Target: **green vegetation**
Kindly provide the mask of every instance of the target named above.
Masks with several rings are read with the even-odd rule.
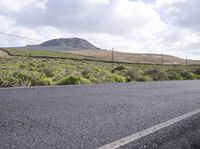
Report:
[[[200,78],[200,66],[195,65],[191,66],[162,66],[158,65],[126,64],[113,64],[104,62],[92,61],[81,60],[63,59],[41,58],[35,58],[29,56],[56,56],[58,57],[65,54],[61,53],[55,52],[49,52],[43,51],[43,55],[41,51],[38,52],[34,50],[30,51],[10,49],[9,52],[14,55],[18,55],[23,54],[24,57],[18,56],[8,57],[0,59],[0,87],[28,86],[38,86],[57,85],[80,84],[92,84],[105,83],[130,82],[141,81],[139,82],[148,81],[173,80],[192,80]]]
[[[73,84],[71,85],[84,84],[90,84],[91,82],[91,81],[81,76],[68,76],[70,77],[66,77],[58,81],[59,82],[55,84],[60,85],[66,85]]]
[[[34,57],[47,57],[62,58],[72,58],[73,60],[73,58],[77,59],[90,58],[92,57],[83,56],[85,57],[78,55],[69,53],[59,52],[48,51],[42,50],[25,50],[12,48],[9,48],[5,50],[8,51],[11,55],[16,56]]]

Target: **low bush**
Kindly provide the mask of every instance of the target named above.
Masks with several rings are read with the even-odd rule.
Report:
[[[51,80],[46,77],[45,75],[35,72],[29,72],[24,71],[20,72],[16,72],[12,75],[18,79],[18,85],[21,86],[42,86],[51,85]]]
[[[184,69],[180,71],[180,75],[182,76],[184,80],[194,80],[195,79],[195,75],[191,72],[190,72],[187,70]]]
[[[88,76],[87,75],[93,72],[92,71],[90,68],[86,68],[80,73],[84,76]]]
[[[127,78],[128,82],[135,80],[139,77],[139,75],[137,71],[133,68],[129,69],[125,74],[125,75]]]
[[[200,75],[200,68],[198,68],[194,70],[194,73],[198,75]]]
[[[18,80],[17,79],[13,77],[8,75],[9,76],[3,76],[5,77],[0,76],[0,87],[14,87],[18,86],[18,82],[17,84]]]
[[[145,65],[118,64],[114,64],[114,69],[110,69],[112,68],[110,63],[82,61],[77,61],[66,59],[41,59],[18,57],[13,58],[5,59],[0,59],[0,87],[25,86],[40,86],[60,84],[64,85],[67,84],[81,84],[100,83],[129,82],[133,81],[137,81],[164,80],[187,80],[200,79],[200,66],[197,65],[188,67],[184,66],[163,66],[163,67],[156,65]]]
[[[160,74],[160,70],[156,69],[149,69],[145,71],[145,74],[148,75],[153,75]]]
[[[55,84],[60,85],[71,85],[86,84],[90,84],[91,82],[91,81],[83,77],[79,76],[68,76],[70,77],[66,77],[60,80]]]
[[[170,71],[169,70],[168,75],[169,80],[183,80],[183,77],[178,73],[174,71]]]
[[[48,77],[53,77],[54,75],[54,71],[52,67],[44,67],[43,70],[44,74]]]
[[[110,72],[114,72],[113,73],[116,71],[120,71],[127,70],[127,67],[123,65],[120,65],[116,67]]]
[[[0,74],[0,86],[3,87],[9,87],[26,86],[43,86],[50,85],[52,84],[51,80],[44,76],[44,75],[37,73],[33,72],[21,71],[16,71],[12,72],[6,72],[8,73],[2,72]]]
[[[146,75],[147,76],[144,75],[142,75],[140,76],[135,80],[139,82],[152,81],[152,78],[151,77]]]
[[[168,75],[166,71],[157,69],[150,69],[146,71],[145,70],[145,75],[149,75],[154,81],[159,81],[168,80]]]
[[[107,82],[113,83],[118,82],[118,83],[122,82],[126,82],[126,81],[125,77],[117,75],[118,74],[108,74],[110,75],[106,75],[104,78],[106,79],[103,79]]]

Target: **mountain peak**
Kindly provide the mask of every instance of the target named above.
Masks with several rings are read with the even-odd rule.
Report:
[[[82,50],[98,50],[101,48],[97,48],[97,47],[93,45],[89,42],[87,40],[75,37],[71,38],[65,38],[53,39],[45,42],[38,45],[27,45],[25,48],[36,50],[38,49],[38,50],[42,49],[41,50],[60,51],[65,51]]]

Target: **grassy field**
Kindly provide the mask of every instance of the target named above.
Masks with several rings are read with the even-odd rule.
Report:
[[[4,58],[0,58],[0,87],[28,86],[38,86],[57,85],[80,84],[90,84],[107,83],[124,82],[147,81],[170,80],[192,80],[200,78],[200,66],[186,66],[182,65],[178,66],[169,66],[153,65],[131,64],[116,63],[112,65],[111,63],[95,61],[79,60],[65,59],[43,58],[34,58],[34,56],[40,56],[61,57],[66,56],[68,59],[72,56],[76,56],[84,59],[84,57],[76,55],[71,55],[55,52],[46,52],[45,50],[43,54],[39,53],[42,51],[28,51],[24,52],[21,50],[10,49],[9,52],[13,55],[21,55],[19,56],[1,56]]]
[[[66,58],[75,59],[94,60],[110,62],[112,61],[112,52],[107,50],[86,50],[74,51],[62,52],[58,52],[38,50],[27,50],[21,49],[9,48],[4,50],[8,51],[7,52],[14,56],[36,57],[51,58]],[[129,53],[121,52],[114,52],[114,62],[134,63],[156,64],[160,64],[162,63],[171,65],[172,64],[184,65],[186,62],[185,60],[180,58],[168,55],[152,54]],[[199,64],[199,62],[192,61],[188,61],[189,64]]]
[[[94,57],[88,56],[83,56],[75,54],[70,53],[58,52],[49,51],[35,50],[25,50],[12,48],[8,48],[6,49],[5,49],[10,55],[15,56],[33,57],[45,57],[60,58],[65,58],[80,59],[84,59],[86,58],[91,59],[95,59]]]
[[[136,63],[144,63],[157,64],[161,64],[163,58],[163,63],[166,64],[184,64],[186,63],[185,60],[180,58],[168,55],[154,54],[135,53],[117,52],[115,50],[114,55],[114,60],[117,61],[129,62]],[[102,59],[111,60],[112,58],[112,51],[104,50],[96,50],[98,51],[90,50],[82,50],[78,51],[68,51],[68,53],[70,53],[85,56],[89,56],[94,57],[98,59]]]

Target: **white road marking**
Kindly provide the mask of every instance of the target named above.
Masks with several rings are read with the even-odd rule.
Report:
[[[103,146],[98,148],[99,149],[115,149],[127,144],[131,142],[135,141],[139,139],[155,132],[162,129],[167,127],[178,122],[188,118],[199,113],[200,113],[200,109],[197,109],[193,111],[177,117],[167,121],[151,127],[136,133],[121,139],[115,141],[109,144],[107,144]]]

